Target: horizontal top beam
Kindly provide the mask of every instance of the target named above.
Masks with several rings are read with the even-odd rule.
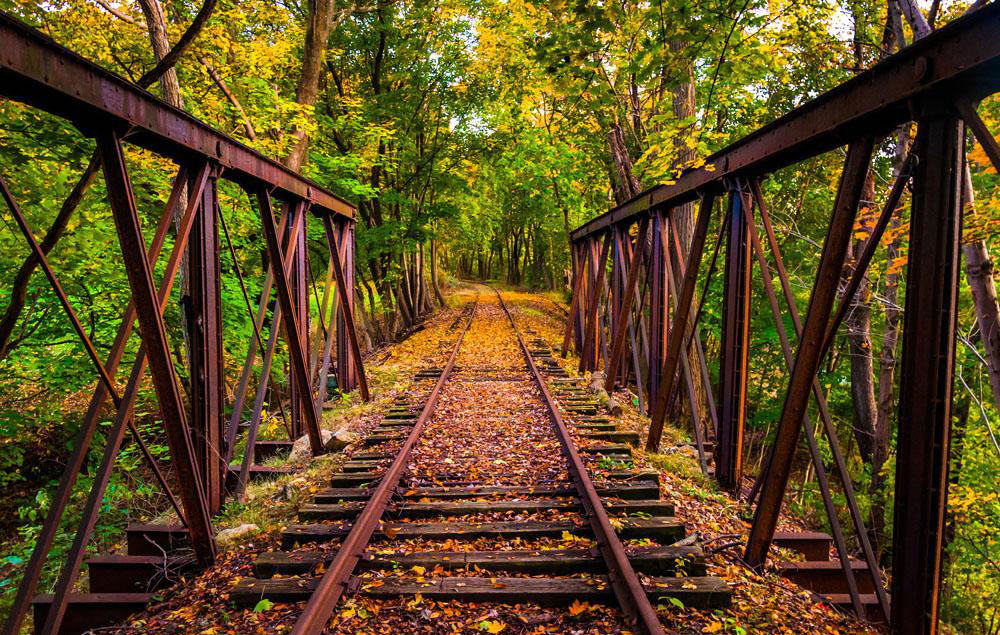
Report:
[[[570,236],[571,242],[586,239],[620,223],[632,223],[641,214],[653,208],[674,207],[698,198],[700,189],[719,186],[724,178],[736,176],[761,176],[845,144],[862,133],[885,134],[913,117],[913,111],[924,100],[933,98],[978,100],[1000,90],[1000,3],[993,2],[950,23],[874,66],[708,157],[705,167],[683,173],[673,185],[658,185],[574,230]]]
[[[273,189],[273,196],[286,201],[300,199],[309,201],[314,211],[336,214],[353,218],[355,207],[283,165],[260,154],[117,75],[89,61],[7,14],[0,12],[0,96],[25,103],[69,120],[85,134],[93,135],[100,129],[110,125],[131,128],[126,141],[180,162],[208,158],[225,168],[224,177],[248,187],[266,186]]]

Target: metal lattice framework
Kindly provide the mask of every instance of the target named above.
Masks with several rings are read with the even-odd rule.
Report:
[[[685,172],[674,184],[655,187],[571,232],[573,291],[563,350],[573,344],[581,357],[581,370],[605,369],[607,388],[633,382],[652,419],[646,449],[656,451],[672,400],[687,399],[702,467],[708,473],[708,443],[715,443],[715,477],[724,489],[740,492],[750,333],[751,276],[755,259],[782,346],[789,377],[776,436],[767,465],[750,497],[758,502],[744,558],[751,567],[762,567],[768,554],[800,437],[805,436],[855,610],[863,614],[858,586],[850,568],[846,538],[834,505],[828,474],[808,412],[812,399],[832,452],[833,463],[881,608],[895,633],[910,635],[936,633],[947,479],[959,266],[962,186],[968,129],[1000,169],[1000,148],[975,111],[974,103],[1000,90],[1000,5],[992,3],[959,19],[708,158],[705,167]],[[913,192],[909,231],[910,259],[907,270],[899,397],[891,607],[854,493],[817,373],[907,184]],[[769,173],[845,145],[846,156],[806,315],[799,316],[760,184]],[[888,195],[886,205],[852,272],[839,304],[835,306],[864,182],[877,140],[910,120],[917,123],[916,141]],[[718,392],[713,395],[698,327],[709,283],[722,253],[723,280]],[[695,203],[699,206],[691,243],[682,247],[674,209]],[[795,332],[787,334],[773,275],[762,245],[761,224]],[[721,228],[706,273],[701,268],[711,226]]]
[[[287,168],[255,152],[117,76],[75,54],[14,19],[0,13],[0,97],[15,100],[66,119],[87,135],[95,138],[132,297],[107,358],[102,361],[6,183],[0,177],[0,193],[98,372],[98,383],[2,633],[17,634],[37,588],[40,575],[107,402],[111,402],[114,419],[97,473],[45,620],[35,632],[58,634],[125,433],[130,432],[187,530],[199,565],[212,564],[216,554],[210,518],[229,495],[240,496],[246,487],[279,333],[288,345],[290,371],[287,429],[291,439],[307,434],[313,454],[323,452],[318,411],[326,398],[329,367],[336,367],[338,387],[346,391],[359,387],[366,400],[368,392],[354,321],[354,207]],[[242,186],[259,212],[268,264],[257,308],[254,312],[219,200],[218,183],[221,178]],[[254,330],[227,419],[225,405],[220,282],[222,237],[232,258],[243,296]],[[122,144],[137,146],[173,161],[178,167],[166,207],[148,247],[143,232]],[[156,394],[177,495],[145,444],[131,416],[139,387],[148,366]],[[181,291],[191,301],[187,324],[189,395],[183,398],[162,316],[182,262],[186,263],[186,288]],[[318,311],[310,311],[310,276],[306,230],[309,220],[321,223],[329,263]],[[228,468],[242,423],[258,354],[263,362],[247,429],[246,457],[238,470]],[[143,337],[124,387],[116,377],[136,320]],[[173,243],[158,286],[152,275],[173,225]],[[275,201],[280,202],[280,219],[275,221]],[[270,317],[270,334],[261,332]],[[278,301],[270,310],[272,289]]]

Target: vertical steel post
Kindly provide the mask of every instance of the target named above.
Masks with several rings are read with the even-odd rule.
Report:
[[[663,363],[665,358],[666,344],[669,328],[669,322],[667,314],[666,254],[658,237],[665,220],[661,212],[655,211],[652,218],[652,241],[650,247],[650,263],[647,271],[649,278],[648,286],[650,293],[649,305],[650,309],[649,332],[649,395],[657,395],[663,380]]]
[[[214,169],[202,191],[190,240],[189,257],[188,293],[190,298],[189,335],[191,369],[191,424],[194,448],[199,463],[209,514],[216,514],[221,507],[224,496],[225,465],[223,460],[224,394],[220,291],[219,233],[216,220],[217,194],[217,175]]]
[[[917,159],[910,223],[910,258],[908,262],[901,362],[894,514],[891,632],[900,635],[932,635],[936,633],[942,559],[942,542],[947,493],[949,445],[961,230],[961,182],[964,154],[964,127],[953,113],[937,106],[919,120],[915,151]]]
[[[584,345],[579,368],[580,372],[596,370],[598,354],[598,335],[599,317],[598,310],[604,294],[606,264],[611,242],[611,235],[609,231],[604,236],[600,254],[593,261],[593,285],[589,294],[585,329]],[[599,239],[594,239],[595,248]]]
[[[561,355],[563,359],[567,357],[571,341],[574,337],[574,331],[579,332],[577,321],[581,299],[585,266],[580,244],[571,244],[572,286],[570,308],[567,316]]]
[[[342,222],[337,224],[334,243],[337,247],[333,252],[334,257],[338,259],[334,266],[335,272],[339,263],[343,288],[336,277],[342,310],[337,313],[337,325],[338,383],[343,391],[348,392],[354,389],[360,381],[360,362],[355,360],[352,341],[357,339],[356,330],[353,334],[348,331],[356,328],[353,320],[354,310],[354,228],[353,223]],[[367,383],[364,382],[364,399],[367,400]],[[349,324],[345,318],[348,313],[352,316]],[[360,346],[357,353],[360,357]]]
[[[750,567],[761,568],[765,562],[777,521],[790,473],[813,383],[821,362],[822,343],[836,296],[849,242],[875,140],[866,136],[851,143],[848,149],[811,297],[779,423],[769,465],[749,536],[744,559]]]
[[[358,374],[361,396],[365,401],[369,401],[370,397],[367,381],[365,376],[358,337],[353,316],[352,305],[348,300],[351,286],[343,268],[339,256],[341,250],[338,245],[331,222],[328,216],[323,217],[324,228],[331,251],[337,256],[334,261],[335,278],[340,296],[340,315],[344,323],[343,331],[346,337],[354,367],[358,369]],[[342,240],[346,240],[351,234],[344,231]],[[351,368],[351,363],[344,363],[344,369]]]
[[[288,280],[294,318],[286,320],[286,325],[289,329],[294,325],[298,331],[297,336],[302,345],[305,356],[308,360],[309,352],[308,323],[308,289],[305,264],[306,258],[304,240],[306,230],[305,223],[300,223],[296,222],[289,223],[288,245],[295,244],[294,255],[289,269]],[[311,399],[311,384],[307,383],[305,387],[299,385],[299,382],[290,380],[288,384],[291,409],[291,427],[294,438],[302,434],[302,404],[304,399]],[[304,204],[300,201],[290,205],[289,214],[294,217],[307,214]]]
[[[726,259],[724,271],[724,284],[720,362],[720,393],[719,426],[716,450],[716,479],[722,488],[729,491],[738,491],[742,477],[742,456],[747,384],[747,357],[749,342],[750,255],[745,184],[741,179],[733,179],[728,185],[730,223],[726,237]]]

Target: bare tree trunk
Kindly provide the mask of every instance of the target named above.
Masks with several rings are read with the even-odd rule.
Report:
[[[145,18],[151,44],[157,61],[163,59],[171,49],[166,28],[166,18],[159,0],[139,0],[139,4]],[[178,108],[183,108],[183,101],[175,68],[170,68],[163,75],[160,81],[161,95],[166,102]]]
[[[869,282],[866,274],[851,301],[851,308],[845,320],[850,353],[851,389],[854,412],[853,432],[863,461],[870,464],[874,456],[875,437],[876,405],[871,335],[871,308],[868,293]],[[864,223],[871,217],[874,197],[874,176],[870,170],[866,177],[859,213],[860,222]],[[868,240],[862,239],[853,239],[849,249],[849,256],[853,263],[857,262]]]
[[[984,241],[977,240],[962,246],[966,262],[966,275],[973,297],[979,329],[979,338],[984,348],[988,374],[995,403],[1000,408],[1000,307],[993,277],[994,264]],[[964,208],[973,213],[975,202],[970,173],[967,167],[963,181]]]
[[[977,317],[995,404],[1000,405],[1000,335],[997,330],[1000,319],[1000,308],[992,275],[993,264],[986,245],[984,241],[975,241],[963,246],[963,253],[966,259],[966,275],[975,303]],[[915,35],[915,39],[920,39],[931,33],[931,28],[922,14],[915,0],[897,0],[899,8],[909,23]],[[973,214],[975,202],[971,182],[970,169],[966,161],[964,169],[963,183],[964,209]]]

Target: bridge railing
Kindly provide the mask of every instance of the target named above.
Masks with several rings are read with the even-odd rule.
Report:
[[[715,477],[723,488],[740,494],[747,395],[752,262],[756,259],[789,374],[776,434],[763,472],[749,497],[758,501],[743,560],[758,569],[766,561],[800,437],[806,440],[856,611],[864,614],[815,428],[808,415],[812,400],[832,453],[833,470],[840,481],[855,534],[874,581],[880,605],[896,634],[935,633],[946,498],[961,230],[965,140],[970,130],[999,170],[1000,148],[976,113],[974,103],[1000,90],[1000,6],[993,2],[957,20],[709,157],[703,167],[685,172],[672,184],[655,187],[571,232],[573,291],[563,350],[573,345],[581,357],[580,371],[605,369],[607,388],[630,383],[652,415],[646,449],[658,450],[667,413],[678,411],[673,402],[683,398],[693,416],[695,441],[703,471],[709,472],[708,450],[714,442]],[[897,436],[891,608],[817,374],[907,185],[912,190],[906,277]],[[845,158],[805,317],[799,316],[760,184],[770,173],[843,146]],[[848,286],[836,304],[865,181],[877,140],[912,120],[918,126],[915,142],[888,193],[885,206],[858,259],[847,272]],[[721,267],[723,279],[718,389],[714,395],[699,326],[711,277]],[[695,203],[698,209],[691,239],[682,245],[675,209]],[[795,333],[786,334],[783,314],[763,246],[766,239]],[[711,228],[719,228],[706,270],[702,267]]]
[[[64,118],[95,140],[131,295],[107,358],[102,360],[6,182],[0,177],[0,193],[97,371],[99,380],[2,633],[17,634],[36,591],[41,573],[107,402],[111,401],[114,420],[73,543],[60,574],[46,621],[36,632],[58,633],[125,434],[129,430],[189,533],[197,560],[205,566],[215,559],[211,519],[228,495],[241,495],[246,484],[279,333],[288,345],[290,371],[287,430],[292,439],[307,434],[313,454],[321,454],[320,411],[327,394],[327,370],[335,365],[338,388],[347,391],[360,387],[364,399],[369,397],[354,321],[354,206],[280,164],[265,157],[119,77],[77,55],[7,15],[0,13],[0,96]],[[227,179],[246,191],[259,214],[267,263],[262,291],[254,311],[220,202],[219,182]],[[178,165],[171,192],[149,247],[145,239],[123,145],[141,147]],[[138,388],[149,366],[177,488],[176,495],[145,445],[132,416]],[[248,311],[254,328],[233,400],[231,417],[226,416],[222,323],[223,310]],[[163,313],[183,262],[185,283],[188,396],[183,398]],[[320,223],[328,263],[322,301],[312,283],[307,244],[308,222]],[[245,458],[237,474],[228,467],[243,423],[257,356],[263,360],[249,421]],[[225,307],[220,289],[222,249],[231,254],[245,306]],[[123,387],[117,373],[136,319],[142,344]],[[172,227],[175,235],[159,285],[153,275]],[[280,204],[280,220],[275,220],[275,201]]]

